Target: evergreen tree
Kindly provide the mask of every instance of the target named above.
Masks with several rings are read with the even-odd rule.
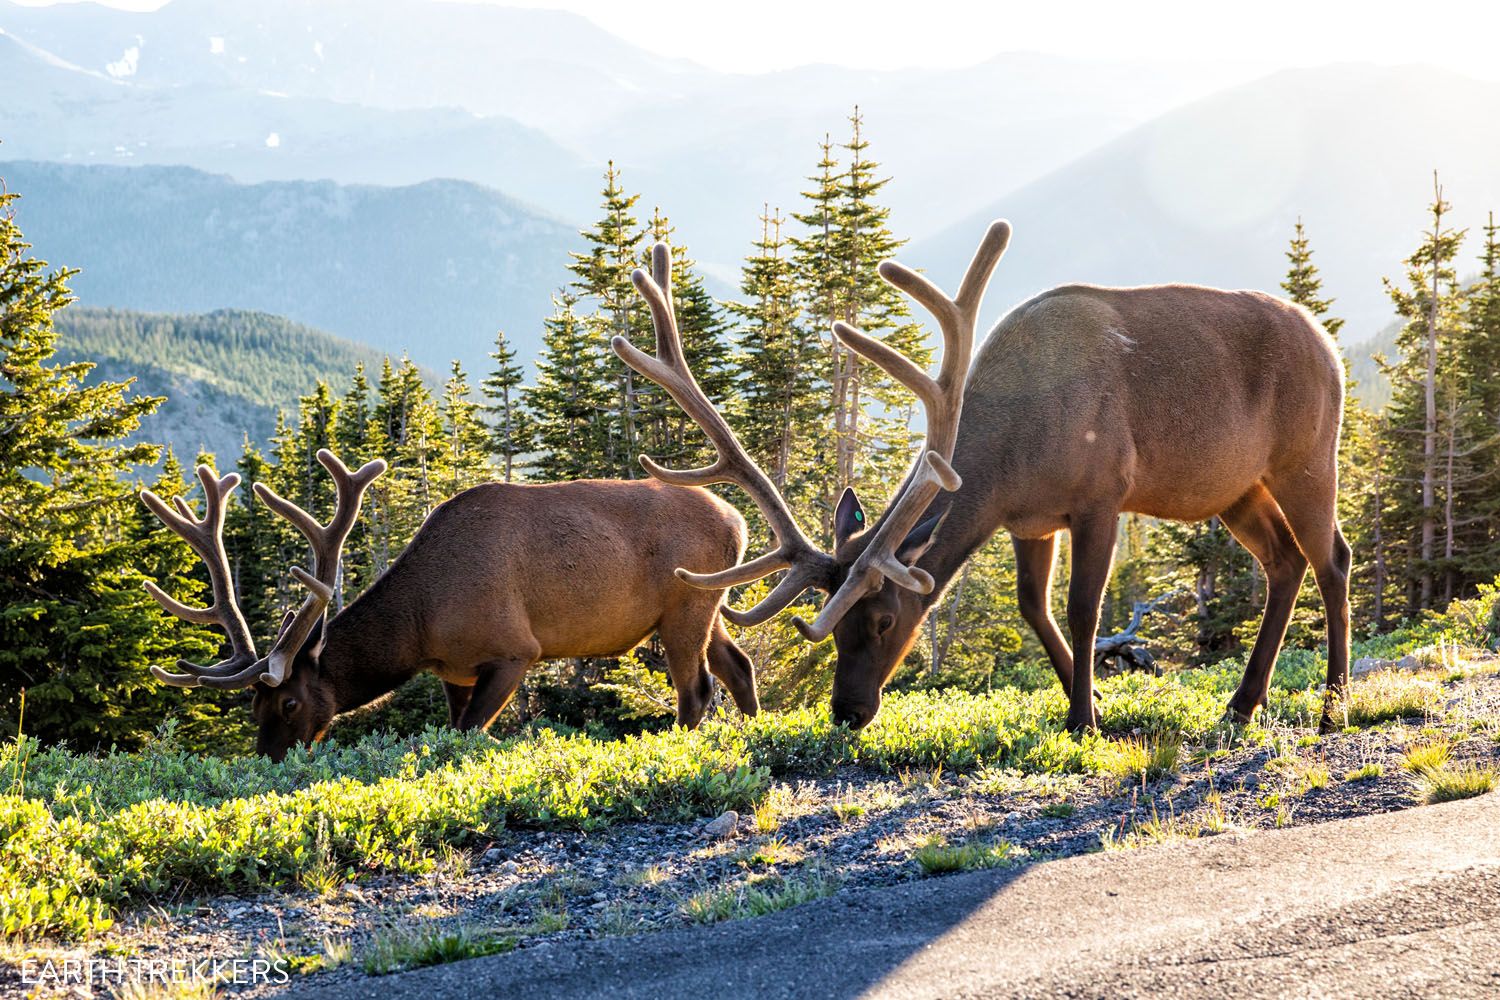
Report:
[[[1390,371],[1393,392],[1387,425],[1391,480],[1413,488],[1393,490],[1388,522],[1393,541],[1401,543],[1408,615],[1437,605],[1439,575],[1444,572],[1437,544],[1443,512],[1439,502],[1445,388],[1453,371],[1448,342],[1457,324],[1460,299],[1454,264],[1464,234],[1445,224],[1451,209],[1435,180],[1435,198],[1429,208],[1430,225],[1420,246],[1407,259],[1407,284],[1404,288],[1387,279],[1386,287],[1399,315],[1407,322],[1397,340],[1403,357]]]
[[[767,210],[761,217],[761,236],[742,270],[741,290],[746,300],[730,307],[740,319],[738,367],[739,400],[733,413],[738,436],[782,492],[794,503],[792,455],[797,441],[818,437],[818,426],[824,411],[824,397],[817,367],[822,357],[820,343],[798,316],[794,270],[782,233],[783,217]]]
[[[850,117],[851,137],[843,147],[848,155],[848,166],[840,180],[841,193],[832,254],[841,277],[841,319],[886,342],[924,369],[931,363],[931,352],[922,327],[912,321],[908,297],[878,276],[879,262],[892,258],[907,241],[894,236],[888,227],[889,209],[876,199],[890,179],[879,177],[879,165],[868,156],[869,144],[863,133],[863,119],[857,106]],[[840,479],[849,484],[862,483],[888,495],[911,464],[916,437],[911,430],[917,404],[910,392],[875,366],[864,364],[853,351],[840,347],[845,366],[844,387],[835,393],[845,410],[841,440]]]
[[[553,481],[610,475],[614,471],[613,452],[607,441],[612,428],[608,416],[613,390],[614,375],[606,373],[595,319],[577,315],[577,296],[564,292],[554,299],[555,313],[544,322],[543,347],[537,365],[536,385],[522,390],[526,404],[535,421],[535,439],[539,452],[534,467],[540,480]]]
[[[840,170],[831,136],[826,133],[819,145],[820,157],[809,179],[813,187],[800,193],[805,203],[805,211],[791,214],[804,228],[804,233],[791,238],[793,268],[799,301],[808,326],[822,343],[825,357],[823,382],[826,392],[822,411],[833,432],[816,434],[804,446],[808,451],[808,462],[817,481],[819,523],[822,538],[832,538],[832,516],[836,499],[848,484],[841,477],[840,457],[846,437],[847,351],[831,336],[831,324],[842,317],[841,298],[844,284],[835,246],[842,192]]]
[[[442,482],[440,486],[446,499],[472,486],[491,480],[491,470],[488,458],[490,434],[479,415],[479,406],[472,398],[466,374],[457,360],[451,363],[450,376],[446,382],[440,406],[443,428]]]
[[[620,185],[619,174],[610,160],[602,197],[602,214],[597,224],[581,233],[589,248],[584,252],[572,252],[571,271],[577,276],[571,287],[592,300],[601,322],[589,326],[603,341],[604,350],[610,338],[621,335],[645,350],[652,344],[649,316],[632,284],[631,275],[641,260],[644,236],[632,211],[640,195],[626,194]],[[605,474],[622,478],[635,478],[642,474],[635,456],[650,449],[643,446],[641,428],[659,424],[666,405],[652,382],[639,378],[628,365],[610,365],[617,396],[612,411],[604,414],[613,426],[603,440],[608,448]]]
[[[276,515],[255,497],[251,485],[257,482],[273,483],[272,465],[255,444],[246,438],[236,467],[245,485],[233,494],[225,515],[224,542],[240,606],[257,644],[271,643],[283,615],[290,607],[291,595],[281,581],[288,570],[286,541]]]
[[[1483,229],[1484,239],[1480,254],[1481,271],[1467,288],[1454,334],[1443,461],[1445,554],[1448,565],[1448,594],[1468,596],[1479,584],[1491,582],[1500,572],[1500,231],[1491,212]]]
[[[85,383],[92,364],[54,362],[57,340],[52,317],[70,302],[67,270],[50,271],[32,256],[8,208],[14,195],[0,195],[0,713],[15,725],[24,689],[27,731],[47,741],[71,740],[79,744],[136,746],[168,716],[177,713],[201,717],[215,712],[210,701],[189,701],[151,678],[147,666],[181,656],[211,656],[218,645],[210,634],[162,612],[141,587],[148,572],[190,601],[195,597],[191,555],[159,526],[150,527],[126,481],[137,467],[157,461],[157,446],[122,442],[162,400],[130,395],[128,382]],[[174,463],[156,484],[169,493],[183,493],[180,471]]]
[[[334,428],[335,453],[351,468],[356,468],[371,460],[384,457],[388,449],[381,429],[377,423],[372,403],[371,387],[363,363],[357,363],[351,378],[350,387],[342,398]],[[356,520],[343,549],[341,587],[336,595],[335,610],[342,608],[345,596],[360,593],[374,580],[383,564],[377,557],[378,521],[381,511],[380,500],[383,484],[378,478],[363,498],[361,516]]]
[[[706,288],[685,245],[677,245],[672,238],[674,230],[659,209],[655,210],[648,226],[649,243],[666,242],[672,249],[672,295],[685,359],[706,397],[727,408],[737,391],[728,320]],[[642,449],[668,466],[699,465],[711,458],[712,450],[701,430],[677,405],[660,393],[664,403],[653,411],[659,423],[647,429]],[[650,268],[649,246],[642,256],[641,266]]]
[[[376,435],[391,469],[371,486],[376,511],[372,525],[377,572],[382,572],[407,543],[442,497],[435,481],[444,439],[441,417],[418,367],[404,355],[395,368],[387,361],[384,366],[373,413]]]
[[[1344,416],[1341,430],[1339,464],[1339,513],[1345,535],[1350,539],[1356,554],[1354,572],[1357,578],[1365,572],[1360,564],[1368,547],[1365,526],[1361,521],[1372,487],[1370,481],[1370,414],[1361,405],[1355,392],[1356,385],[1347,363],[1340,355],[1344,366]],[[1345,321],[1329,313],[1335,299],[1323,296],[1323,282],[1312,256],[1310,241],[1299,216],[1287,251],[1288,271],[1280,285],[1290,301],[1302,306],[1317,320],[1336,342]],[[1288,641],[1297,642],[1307,635],[1323,630],[1324,612],[1313,574],[1309,572],[1304,578],[1288,633]],[[1242,623],[1242,638],[1252,641],[1258,621]],[[1257,578],[1259,593],[1264,594],[1264,579]]]
[[[1312,250],[1300,216],[1295,223],[1294,232],[1286,256],[1289,262],[1288,273],[1280,284],[1290,300],[1304,307],[1320,321],[1329,334],[1336,339],[1344,321],[1328,314],[1334,299],[1320,297],[1322,293],[1322,280],[1312,259]]]
[[[496,365],[481,385],[488,402],[482,407],[491,417],[490,451],[501,460],[504,482],[511,482],[518,470],[518,459],[533,449],[534,426],[530,415],[523,404],[523,370],[517,359],[516,352],[502,332],[496,334],[496,348],[490,355]]]

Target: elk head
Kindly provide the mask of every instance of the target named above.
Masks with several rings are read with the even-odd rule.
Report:
[[[668,470],[643,455],[640,462],[654,477],[670,484],[701,486],[728,481],[743,487],[761,510],[775,536],[776,548],[758,558],[719,573],[701,574],[678,568],[677,575],[692,586],[714,590],[747,583],[785,569],[786,573],[763,601],[744,611],[724,607],[723,616],[742,627],[760,624],[784,609],[808,589],[820,589],[831,595],[811,623],[797,616],[792,623],[807,640],[818,643],[833,634],[837,649],[832,708],[835,721],[859,728],[875,717],[881,690],[909,651],[934,594],[935,579],[916,564],[937,536],[943,513],[930,509],[941,492],[956,490],[962,482],[951,466],[979,309],[985,287],[1010,238],[1010,224],[999,220],[989,227],[953,299],[919,273],[891,260],[879,266],[881,278],[910,295],[934,315],[944,336],[944,355],[936,379],[898,351],[842,321],[832,324],[837,339],[911,389],[922,403],[927,419],[925,446],[877,525],[870,527],[855,492],[846,489],[836,508],[834,550],[826,553],[810,542],[774,485],[749,456],[695,380],[685,360],[677,329],[670,284],[670,249],[662,242],[653,247],[652,275],[636,269],[632,281],[649,306],[655,331],[656,356],[647,355],[617,335],[611,345],[631,368],[659,384],[705,432],[718,453],[714,463],[696,470]]]
[[[252,710],[258,725],[257,752],[278,761],[297,743],[311,743],[323,736],[337,709],[319,668],[324,618],[336,585],[341,548],[358,515],[364,491],[386,468],[386,462],[377,459],[352,472],[331,452],[322,448],[316,456],[336,482],[337,502],[334,517],[325,525],[260,482],[254,485],[255,494],[272,510],[292,523],[308,540],[312,555],[312,572],[293,566],[289,573],[309,591],[301,606],[285,615],[275,642],[266,657],[258,656],[235,593],[222,536],[227,500],[241,479],[235,472],[220,478],[215,470],[204,464],[196,469],[205,493],[205,509],[201,518],[182,497],[173,497],[170,506],[149,490],[141,492],[141,501],[189,545],[207,567],[214,601],[207,608],[194,608],[178,602],[148,580],[144,587],[166,610],[193,624],[219,626],[226,632],[230,656],[209,667],[178,659],[178,673],[152,666],[152,673],[163,683],[184,688],[253,689]]]

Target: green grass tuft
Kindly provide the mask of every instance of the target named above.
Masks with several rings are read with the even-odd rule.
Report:
[[[1495,768],[1476,765],[1466,765],[1459,767],[1446,766],[1422,771],[1416,777],[1418,800],[1424,804],[1434,804],[1474,797],[1494,791],[1500,779]]]
[[[1013,849],[1011,843],[1004,841],[970,841],[957,845],[950,845],[941,839],[932,839],[913,852],[913,860],[929,875],[933,875],[995,867],[1013,861]]]
[[[1403,769],[1416,774],[1420,774],[1438,770],[1446,766],[1451,756],[1451,744],[1446,740],[1441,739],[1414,747],[1405,754],[1402,763]]]
[[[369,975],[382,975],[510,951],[516,947],[516,937],[461,926],[451,929],[432,927],[408,928],[394,928],[377,935],[366,948],[362,958],[362,968]]]
[[[773,876],[753,884],[737,884],[708,888],[688,898],[680,905],[682,914],[695,923],[706,924],[761,916],[832,895],[840,885],[837,879],[818,871],[813,871],[799,877],[780,878]]]

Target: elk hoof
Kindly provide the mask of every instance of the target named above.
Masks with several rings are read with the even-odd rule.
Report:
[[[1248,712],[1241,709],[1230,702],[1221,718],[1221,723],[1240,729],[1250,724],[1254,716],[1255,709],[1251,708]]]
[[[1066,728],[1075,735],[1081,735],[1090,731],[1098,731],[1100,727],[1100,719],[1097,709],[1093,709],[1089,715],[1081,717],[1070,711],[1066,721]]]

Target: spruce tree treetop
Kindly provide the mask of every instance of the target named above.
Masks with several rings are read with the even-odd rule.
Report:
[[[1312,251],[1300,216],[1296,221],[1293,236],[1286,254],[1289,264],[1288,272],[1281,285],[1292,302],[1301,305],[1318,318],[1329,334],[1336,338],[1345,321],[1327,314],[1335,299],[1321,298],[1322,280],[1312,259]]]
[[[501,461],[505,481],[510,482],[515,475],[517,459],[532,449],[534,433],[533,422],[523,403],[524,370],[517,358],[517,353],[503,331],[497,331],[494,351],[489,354],[495,365],[480,385],[487,401],[482,408],[490,417],[490,448]]]

